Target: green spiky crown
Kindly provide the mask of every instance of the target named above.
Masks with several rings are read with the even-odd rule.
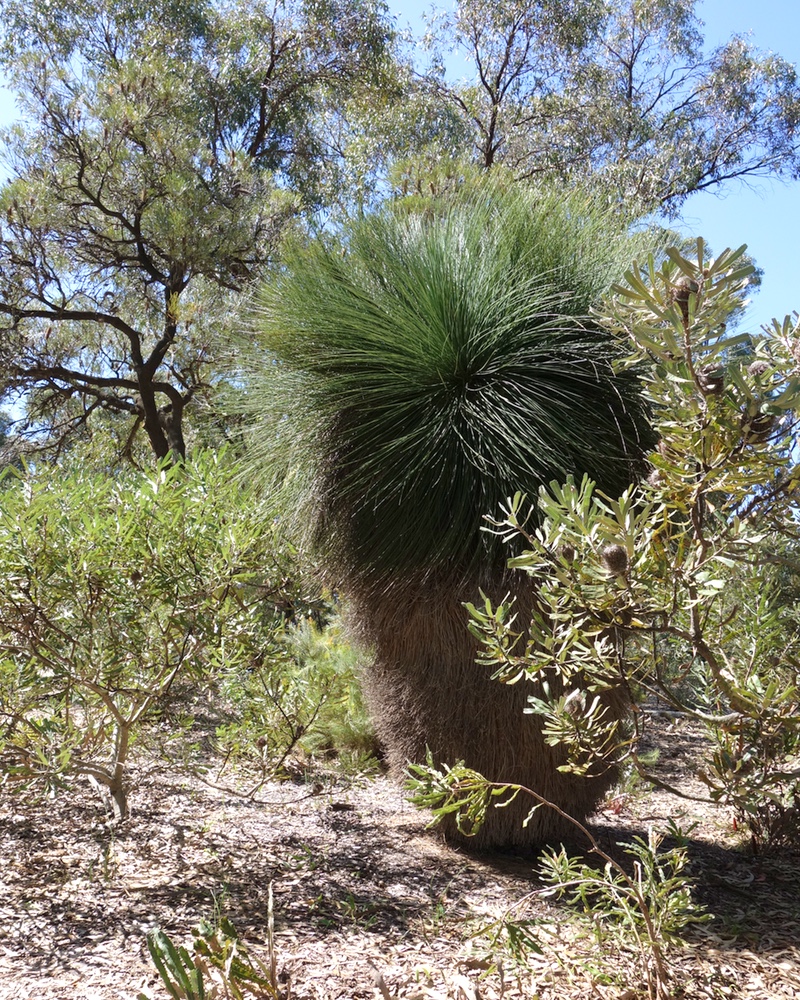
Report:
[[[654,247],[652,234],[629,235],[622,224],[582,197],[536,193],[506,195],[487,187],[485,194],[424,215],[387,210],[352,223],[339,246],[319,241],[291,253],[280,276],[263,293],[259,321],[266,360],[252,393],[264,415],[257,437],[264,454],[282,440],[288,476],[298,486],[295,506],[322,553],[339,572],[364,580],[425,575],[469,577],[480,567],[492,572],[505,563],[509,550],[482,529],[485,514],[495,514],[506,498],[521,489],[534,498],[541,484],[586,472],[611,494],[619,493],[633,478],[652,437],[634,377],[611,372],[616,345],[589,317],[590,308],[643,247]]]

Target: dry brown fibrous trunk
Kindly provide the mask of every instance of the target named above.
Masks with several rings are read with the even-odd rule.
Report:
[[[524,713],[529,695],[540,693],[537,685],[527,680],[509,686],[491,679],[492,669],[476,664],[477,643],[467,629],[468,616],[462,601],[478,595],[456,595],[430,591],[423,585],[410,600],[397,594],[388,602],[355,602],[365,639],[369,638],[376,654],[365,674],[365,692],[376,727],[393,770],[400,774],[408,762],[424,762],[428,747],[437,763],[455,764],[459,759],[491,781],[521,784],[530,788],[580,821],[592,813],[616,778],[613,766],[600,776],[584,778],[558,771],[565,758],[563,750],[545,744],[539,716]],[[521,793],[507,808],[490,808],[482,829],[473,837],[464,837],[449,817],[442,826],[446,839],[472,850],[527,849],[576,839],[576,828],[554,810],[543,805],[524,823],[535,803],[531,797]],[[623,711],[623,698],[612,695],[608,698],[609,708],[619,716]],[[524,622],[524,599],[519,602],[519,622]]]

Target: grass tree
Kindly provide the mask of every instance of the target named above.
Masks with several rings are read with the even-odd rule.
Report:
[[[545,744],[535,717],[523,714],[531,684],[499,685],[476,662],[476,640],[469,634],[464,603],[483,593],[498,600],[511,590],[528,610],[535,596],[530,580],[507,570],[508,550],[496,536],[483,531],[484,519],[521,487],[534,495],[540,484],[585,471],[616,495],[634,477],[650,431],[634,377],[612,375],[612,338],[589,318],[590,308],[644,245],[653,246],[653,234],[630,235],[623,222],[582,195],[539,190],[509,193],[496,185],[437,202],[390,209],[352,222],[340,240],[321,239],[290,251],[280,276],[264,290],[259,315],[262,362],[248,393],[259,416],[252,454],[274,470],[276,447],[282,457],[298,523],[304,524],[332,579],[348,595],[355,630],[375,651],[365,684],[378,729],[394,767],[425,759],[426,747],[440,763],[461,760],[491,779],[527,783],[575,815],[585,815],[607,788],[611,775],[578,778],[558,771],[562,752]],[[556,813],[542,810],[523,829],[523,803],[491,814],[473,847],[539,843],[562,833]]]

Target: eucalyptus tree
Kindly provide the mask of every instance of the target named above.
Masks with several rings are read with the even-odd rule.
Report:
[[[587,471],[613,494],[636,477],[642,452],[650,442],[646,414],[632,376],[614,376],[612,339],[587,316],[591,307],[640,247],[655,245],[652,233],[629,234],[622,220],[579,193],[509,190],[483,184],[470,196],[392,206],[350,223],[340,240],[321,239],[295,248],[262,293],[258,318],[261,355],[247,391],[257,419],[250,455],[272,473],[280,455],[298,526],[304,526],[333,582],[347,594],[356,631],[375,651],[365,682],[377,725],[394,767],[425,759],[426,747],[444,764],[462,760],[491,779],[525,782],[579,816],[593,807],[612,775],[579,778],[559,772],[560,752],[546,745],[536,720],[523,713],[531,688],[524,683],[505,687],[490,681],[490,672],[475,663],[477,643],[468,630],[464,601],[516,592],[520,607],[529,613],[535,596],[528,581],[507,568],[508,551],[482,520],[520,487],[532,493],[549,480]],[[523,829],[519,804],[491,815],[474,846],[538,842],[560,832],[554,814],[541,812]],[[622,695],[610,693],[609,709],[618,710]]]
[[[565,3],[560,0],[458,0],[453,9],[435,16],[427,40],[433,56],[428,81],[435,98],[459,114],[472,135],[469,144],[473,160],[486,168],[504,162],[520,178],[551,176],[568,179],[590,175],[607,186],[610,197],[639,205],[643,211],[664,210],[674,215],[689,194],[736,180],[762,176],[797,177],[799,166],[800,91],[794,66],[774,53],[760,53],[739,35],[709,53],[703,47],[702,23],[696,15],[697,0],[583,0]],[[463,56],[471,72],[462,82],[452,82],[445,71],[448,53]]]
[[[274,258],[277,241],[299,212],[314,211],[324,198],[330,152],[323,122],[375,81],[392,35],[381,5],[370,0],[287,0],[270,4],[198,0],[133,4],[110,0],[37,5],[36,16],[19,0],[1,0],[2,68],[17,95],[21,121],[4,134],[8,178],[0,199],[0,397],[23,396],[27,401],[29,431],[57,443],[101,411],[127,417],[128,445],[140,425],[156,458],[186,453],[186,408],[208,402],[216,375],[213,363],[223,348],[233,300],[249,288]]]

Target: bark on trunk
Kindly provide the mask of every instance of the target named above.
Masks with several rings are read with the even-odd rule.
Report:
[[[162,460],[171,456],[175,459],[182,460],[186,457],[186,448],[182,427],[183,407],[172,404],[169,410],[158,409],[156,394],[151,387],[140,380],[140,411],[144,427],[156,458]]]
[[[127,760],[131,730],[129,721],[118,722],[115,740],[115,758],[112,766],[108,788],[111,798],[113,813],[116,820],[128,819],[129,811],[126,783],[127,771]]]
[[[395,596],[383,606],[358,607],[360,621],[369,625],[362,630],[375,647],[375,658],[365,677],[365,694],[392,769],[400,773],[408,761],[424,762],[428,746],[437,762],[452,765],[460,760],[490,780],[525,784],[581,821],[592,813],[616,778],[613,770],[599,777],[583,778],[557,771],[566,758],[563,752],[544,743],[539,717],[524,713],[529,693],[539,693],[535,684],[522,681],[510,686],[490,679],[491,669],[475,664],[477,644],[467,630],[468,615],[461,602],[477,598],[477,592],[456,596],[416,591],[410,601]],[[473,838],[464,838],[450,818],[442,825],[446,839],[472,850],[534,848],[576,839],[575,828],[553,810],[543,806],[523,825],[535,802],[528,796],[520,795],[508,808],[490,808],[483,829]],[[623,711],[622,698],[609,697],[610,707],[620,716]],[[524,623],[525,610],[520,606],[519,622]]]

